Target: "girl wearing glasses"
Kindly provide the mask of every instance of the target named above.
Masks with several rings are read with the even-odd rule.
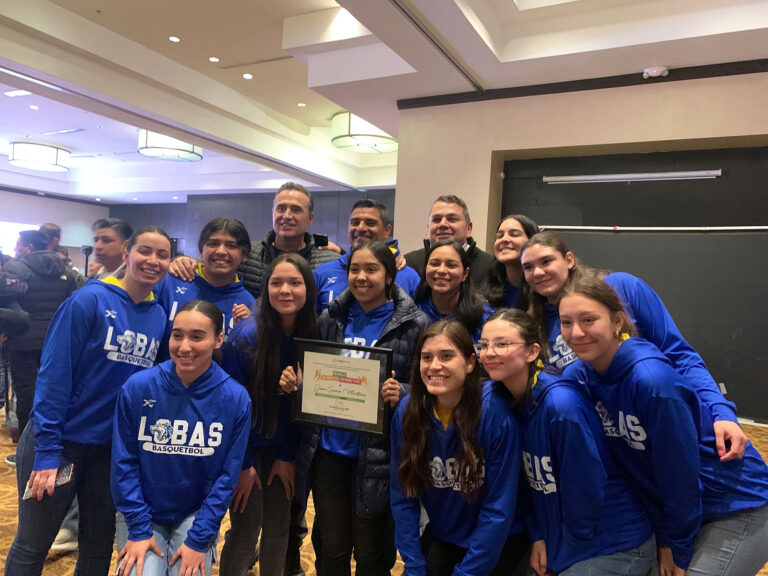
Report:
[[[549,343],[550,363],[562,370],[577,358],[562,336],[557,306],[568,283],[585,274],[601,276],[617,293],[631,322],[641,336],[656,345],[710,411],[713,420],[719,456],[725,461],[741,458],[744,454],[748,440],[738,423],[735,404],[726,400],[705,365],[702,358],[683,337],[659,296],[641,279],[626,273],[611,273],[589,269],[579,264],[564,240],[556,232],[546,231],[535,235],[522,247],[521,260],[526,281],[525,291],[528,301],[528,312],[533,315]]]
[[[650,524],[639,498],[629,487],[605,448],[601,423],[582,386],[559,375],[541,370],[542,344],[535,322],[521,310],[501,310],[491,316],[483,329],[482,338],[477,346],[481,363],[494,381],[492,387],[497,395],[511,405],[521,428],[523,469],[534,516],[527,521],[529,534],[533,541],[531,566],[539,576],[556,573],[562,576],[608,575],[625,576],[645,576],[656,557]]]
[[[632,337],[634,329],[615,291],[600,278],[585,276],[572,281],[559,302],[559,312],[565,341],[586,365],[589,389],[600,411],[606,444],[619,462],[626,476],[642,497],[660,544],[660,574],[673,576],[696,575],[740,576],[757,573],[768,559],[768,468],[750,443],[741,461],[724,462],[718,457],[710,414],[656,346],[644,339]]]
[[[469,258],[461,245],[451,240],[439,240],[430,247],[426,255],[426,262],[424,271],[416,293],[415,301],[419,309],[423,311],[433,323],[439,320],[457,320],[467,328],[475,342],[479,338],[482,325],[485,319],[492,312],[473,291],[469,280],[470,268]]]
[[[528,547],[528,540],[521,532],[508,537],[515,513],[520,460],[520,439],[515,421],[508,417],[506,406],[493,394],[483,393],[480,370],[469,333],[458,321],[440,321],[429,326],[420,336],[411,373],[411,392],[400,404],[392,421],[391,436],[390,496],[395,525],[395,540],[409,576],[431,576],[509,574],[520,564]],[[429,523],[421,536],[419,532],[420,503],[429,515]]]

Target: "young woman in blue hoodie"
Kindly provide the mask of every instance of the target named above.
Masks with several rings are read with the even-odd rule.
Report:
[[[538,225],[530,218],[521,214],[512,214],[503,217],[498,225],[493,248],[495,261],[490,270],[484,292],[490,306],[495,309],[524,307],[526,303],[522,293],[523,289],[524,279],[520,257],[520,249],[530,237],[539,232]]]
[[[289,536],[290,509],[294,491],[296,447],[298,439],[290,420],[291,398],[281,391],[280,380],[296,381],[296,362],[294,337],[317,338],[317,320],[315,314],[316,290],[312,272],[307,262],[299,254],[287,253],[276,257],[270,264],[256,309],[253,315],[235,327],[223,348],[223,367],[247,388],[253,401],[254,426],[230,513],[231,527],[222,552],[220,570],[221,576],[244,576],[248,570],[261,531],[259,570],[263,576],[282,576]]]
[[[454,241],[446,239],[437,242],[427,250],[425,268],[422,272],[422,278],[417,288],[415,300],[418,307],[434,322],[441,320],[458,320],[469,330],[474,342],[479,338],[483,322],[492,311],[477,293],[473,291],[469,280],[470,260],[462,246]]]
[[[512,574],[525,556],[529,542],[520,529],[510,536],[515,515],[520,459],[520,438],[517,425],[509,416],[506,404],[489,390],[483,391],[481,372],[469,333],[458,321],[440,321],[429,326],[420,336],[410,377],[411,391],[399,405],[391,426],[390,498],[395,524],[395,540],[409,576],[487,576],[493,574]],[[420,530],[420,505],[425,507],[430,522],[421,536]]]
[[[655,558],[655,548],[650,523],[637,494],[630,488],[605,447],[600,419],[591,404],[583,386],[558,374],[541,369],[546,357],[535,321],[522,310],[501,310],[490,317],[483,329],[482,338],[478,344],[480,361],[494,382],[495,393],[509,403],[521,427],[523,469],[528,488],[524,501],[531,501],[533,514],[525,520],[533,542],[531,566],[539,576],[555,573],[565,576],[601,575],[608,576],[646,576]]]
[[[115,530],[115,509],[109,488],[111,437],[116,399],[120,388],[131,375],[154,364],[166,327],[166,316],[151,291],[169,270],[171,244],[169,237],[159,228],[147,227],[135,232],[129,239],[124,250],[125,273],[120,279],[113,277],[87,283],[60,306],[50,324],[44,345],[30,425],[26,427],[18,446],[19,519],[17,533],[6,562],[6,575],[41,575],[46,554],[75,495],[80,507],[79,553],[75,572],[76,576],[98,576],[108,574]],[[66,470],[73,471],[69,481],[62,483]],[[28,488],[29,499],[22,498]]]
[[[356,560],[356,575],[365,576],[388,574],[396,559],[389,506],[389,441],[382,436],[316,426],[305,430],[297,458],[296,493],[302,499],[309,493],[307,482],[311,485],[317,522],[322,543],[319,560],[323,576],[349,576],[352,553]],[[396,405],[401,395],[401,383],[407,380],[419,335],[430,322],[415,305],[405,291],[394,283],[397,272],[394,257],[388,246],[382,242],[366,242],[355,247],[350,254],[348,270],[349,288],[331,303],[318,320],[320,338],[328,341],[393,349],[393,376],[383,383],[381,393],[385,402]],[[295,380],[281,383],[285,392],[292,392],[296,388]]]
[[[568,283],[573,279],[585,274],[601,276],[616,291],[624,305],[624,309],[639,335],[656,345],[710,411],[713,420],[718,453],[724,461],[742,458],[748,439],[738,424],[734,404],[726,400],[706,367],[702,358],[683,337],[659,296],[642,280],[630,274],[589,269],[580,265],[564,240],[555,231],[544,231],[530,238],[523,247],[521,257],[526,283],[524,291],[528,300],[528,312],[534,316],[549,344],[551,363],[562,371],[577,358],[561,335],[557,305]]]
[[[212,360],[223,341],[223,315],[214,304],[193,299],[179,307],[173,324],[169,346],[171,360],[134,375],[123,386],[117,401],[112,442],[111,488],[116,507],[119,512],[117,528],[118,575],[158,576],[210,574],[221,520],[226,512],[239,476],[243,453],[247,445],[250,427],[250,401],[244,388]]]
[[[768,559],[768,468],[752,445],[748,443],[742,460],[724,461],[719,457],[710,412],[657,347],[647,340],[633,336],[634,328],[615,291],[602,279],[587,275],[576,279],[568,286],[559,302],[559,312],[564,340],[586,365],[586,380],[601,418],[607,444],[620,463],[629,482],[635,486],[643,499],[660,545],[659,561],[662,575],[696,574],[738,576],[757,573]]]
[[[244,287],[236,272],[238,268],[247,257],[251,248],[250,238],[246,228],[240,221],[232,218],[217,217],[208,222],[200,232],[198,243],[201,260],[197,265],[194,280],[190,282],[168,275],[158,284],[156,292],[159,302],[168,315],[170,326],[179,307],[189,301],[197,299],[207,301],[217,305],[224,315],[224,335],[228,335],[236,323],[248,317],[255,299]]]

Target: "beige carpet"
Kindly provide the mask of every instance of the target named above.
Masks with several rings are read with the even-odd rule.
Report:
[[[17,500],[15,469],[5,464],[4,460],[5,456],[15,451],[6,427],[0,431],[0,569],[4,570],[6,556],[16,530]],[[48,558],[43,572],[44,576],[69,576],[73,574],[76,557],[75,553]],[[745,430],[755,445],[765,458],[768,454],[768,428],[752,426],[744,426]],[[301,551],[303,566],[308,576],[315,576],[314,563],[314,555],[308,537]],[[307,518],[310,525],[314,517],[314,511],[310,501]],[[402,575],[402,565],[399,561],[392,573],[396,576]],[[229,517],[225,517],[222,527],[221,536],[229,526]],[[768,564],[759,572],[759,576],[768,576]],[[218,576],[218,569],[215,565],[211,576]],[[258,570],[254,569],[250,574],[258,574]],[[222,537],[218,546],[222,546],[223,541]]]

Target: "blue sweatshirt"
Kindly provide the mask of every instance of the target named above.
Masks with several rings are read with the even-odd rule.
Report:
[[[398,470],[402,445],[402,420],[410,395],[403,398],[396,411],[391,427],[390,501],[395,524],[395,541],[409,576],[426,576],[426,561],[421,552],[419,531],[420,503],[424,505],[429,517],[431,533],[437,539],[466,549],[467,553],[454,570],[456,576],[481,576],[490,574],[497,564],[515,514],[520,457],[520,436],[515,420],[510,418],[505,403],[488,389],[483,392],[481,418],[476,434],[483,453],[485,469],[484,484],[477,500],[470,503],[461,496],[455,479],[457,474],[455,458],[461,450],[461,443],[452,421],[445,430],[442,424],[432,413],[430,420],[429,459],[433,485],[417,498],[406,498],[401,491]]]
[[[521,288],[513,285],[508,282],[505,282],[502,293],[503,303],[503,307],[511,309],[517,307],[522,295],[522,291]]]
[[[617,272],[604,276],[604,280],[613,287],[623,304],[624,308],[637,330],[639,336],[653,343],[668,359],[676,371],[682,375],[711,413],[714,420],[726,420],[737,422],[735,403],[726,400],[706,367],[702,358],[683,337],[661,299],[646,282],[630,274]],[[576,356],[562,339],[558,312],[556,308],[547,303],[545,309],[549,344],[552,355],[551,363],[561,369],[576,360]]]
[[[317,312],[318,316],[328,306],[330,302],[348,288],[348,261],[349,255],[345,254],[339,258],[322,264],[313,271],[315,282],[317,286]],[[402,270],[398,270],[395,277],[395,283],[408,293],[411,298],[415,297],[416,289],[420,280],[420,276],[413,268],[406,266]]]
[[[36,384],[34,407],[30,418],[34,427],[36,448],[33,470],[59,468],[63,442],[105,446],[110,444],[115,403],[120,388],[131,375],[154,364],[167,322],[165,313],[152,296],[136,305],[113,277],[103,280],[89,282],[63,302],[51,320],[42,352],[41,365]]]
[[[159,303],[166,312],[171,325],[176,313],[181,306],[187,302],[197,299],[215,304],[224,315],[225,324],[222,328],[223,334],[228,335],[234,327],[232,309],[235,304],[244,304],[252,309],[255,299],[244,287],[242,282],[236,276],[236,281],[225,286],[217,287],[210,284],[204,277],[201,264],[199,265],[193,282],[187,282],[169,275],[159,282],[155,290]]]
[[[389,301],[368,312],[364,311],[356,299],[350,308],[349,319],[345,327],[345,343],[361,346],[374,347],[387,323],[394,313],[394,301]],[[359,435],[356,431],[331,429],[324,427],[321,432],[320,445],[323,449],[350,458],[359,458]]]
[[[424,301],[416,304],[419,309],[426,314],[432,323],[442,320],[455,320],[453,313],[444,315],[438,310],[431,297]],[[481,337],[482,328],[490,315],[494,313],[494,309],[487,303],[483,301],[482,306],[482,318],[481,325],[476,328],[470,335],[474,343],[477,343]]]
[[[132,376],[124,385],[117,400],[112,447],[111,489],[116,507],[124,516],[129,530],[129,540],[136,541],[152,538],[151,522],[166,526],[175,526],[197,511],[194,521],[186,536],[185,545],[199,552],[205,552],[215,543],[222,519],[228,508],[239,477],[242,455],[247,443],[250,424],[250,400],[246,391],[215,363],[186,389],[179,379],[171,360]]]
[[[546,545],[548,569],[558,573],[580,561],[638,547],[651,537],[652,528],[638,495],[625,481],[620,469],[607,450],[600,420],[589,400],[587,389],[577,382],[540,371],[528,402],[515,410],[522,431],[523,471],[527,479],[536,522],[529,525],[531,540],[543,539]],[[493,385],[499,396],[511,402],[512,397],[500,382]]]
[[[630,338],[621,344],[607,371],[601,376],[586,365],[587,381],[601,418],[608,445],[643,498],[660,544],[671,547],[675,563],[686,569],[694,552],[694,540],[702,520],[706,522],[737,511],[762,506],[768,503],[768,469],[750,442],[743,460],[720,462],[717,454],[710,412],[657,347],[642,338]]]
[[[222,348],[222,368],[241,384],[247,390],[252,386],[254,377],[253,368],[253,355],[258,343],[258,328],[255,317],[251,316],[236,325]],[[250,443],[250,448],[277,447],[277,458],[290,463],[295,459],[298,437],[291,420],[291,397],[278,388],[278,418],[276,431],[272,437],[267,437],[266,432],[252,428]],[[295,350],[293,337],[283,338],[281,345],[281,367],[292,366],[296,368]],[[251,451],[247,449],[243,467],[247,468],[252,465]]]

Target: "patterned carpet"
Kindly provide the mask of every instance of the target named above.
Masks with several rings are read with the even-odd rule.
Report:
[[[8,434],[7,429],[3,427],[0,433],[0,569],[4,570],[6,556],[16,530],[17,500],[15,469],[5,464],[4,460],[5,456],[15,451],[14,446]],[[76,557],[75,553],[54,557],[48,557],[43,573],[44,576],[69,576],[73,574]],[[768,428],[745,425],[745,430],[755,445],[765,458],[768,454]],[[302,564],[308,576],[315,576],[314,563],[314,554],[307,538],[307,543],[302,549]],[[223,535],[229,525],[228,517],[224,519],[219,546],[223,544]],[[402,573],[402,565],[399,561],[392,573],[398,576]],[[308,512],[308,521],[311,525],[314,514],[311,501]],[[758,576],[768,576],[768,564],[759,572]],[[215,565],[210,576],[218,576],[218,569]],[[257,575],[259,570],[254,569],[250,574]]]

